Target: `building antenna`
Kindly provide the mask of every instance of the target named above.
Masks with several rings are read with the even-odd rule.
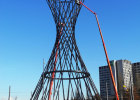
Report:
[[[31,92],[31,98],[32,96],[32,90]]]
[[[9,95],[8,100],[10,100],[11,88],[11,86],[9,86]]]
[[[16,95],[15,100],[17,100],[17,96]]]

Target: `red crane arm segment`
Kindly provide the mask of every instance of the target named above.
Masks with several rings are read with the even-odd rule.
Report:
[[[80,1],[80,5],[81,4],[85,7],[91,12],[95,15],[98,26],[100,34],[102,41],[105,53],[106,57],[106,58],[110,72],[111,77],[112,81],[114,87],[115,93],[117,100],[119,100],[119,98],[116,86],[113,74],[112,70],[109,59],[106,48],[103,37],[99,23],[98,19],[97,14],[90,9]]]

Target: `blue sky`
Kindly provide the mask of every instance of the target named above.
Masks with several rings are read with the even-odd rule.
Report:
[[[29,100],[31,91],[33,91],[37,83],[42,71],[43,61],[44,57],[46,64],[50,56],[55,41],[56,31],[54,21],[49,8],[45,0],[1,0],[0,3],[0,100],[7,100],[8,94],[8,88],[11,84],[11,95],[14,99],[17,95],[18,100]],[[140,0],[85,0],[85,4],[90,8],[97,13],[103,34],[107,49],[110,60],[117,59],[115,60],[123,59],[127,59],[133,62],[140,62],[140,9]],[[82,57],[99,91],[99,76],[98,67],[106,64],[106,60],[96,22],[95,18],[87,9],[83,7],[78,18],[76,26],[76,37],[77,43]]]

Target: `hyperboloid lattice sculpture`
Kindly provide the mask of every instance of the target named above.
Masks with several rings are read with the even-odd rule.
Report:
[[[99,99],[98,91],[97,90],[92,79],[91,78],[89,73],[80,55],[78,48],[76,44],[75,35],[75,26],[78,15],[82,6],[77,3],[76,4],[76,0],[47,0],[47,2],[49,6],[56,24],[57,34],[56,41],[50,58],[48,62],[45,67],[44,71],[41,76],[37,85],[34,91],[30,100],[90,100]],[[84,0],[81,1],[84,2]]]

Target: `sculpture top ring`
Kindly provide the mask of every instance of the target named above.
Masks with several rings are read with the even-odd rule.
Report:
[[[77,5],[79,4],[79,0],[46,0],[49,6],[51,11],[56,24],[57,25],[61,22],[66,24],[70,23],[74,24],[71,26],[75,26],[77,18],[79,14],[80,10],[82,6],[83,5]],[[81,2],[84,2],[84,0],[81,0]]]

